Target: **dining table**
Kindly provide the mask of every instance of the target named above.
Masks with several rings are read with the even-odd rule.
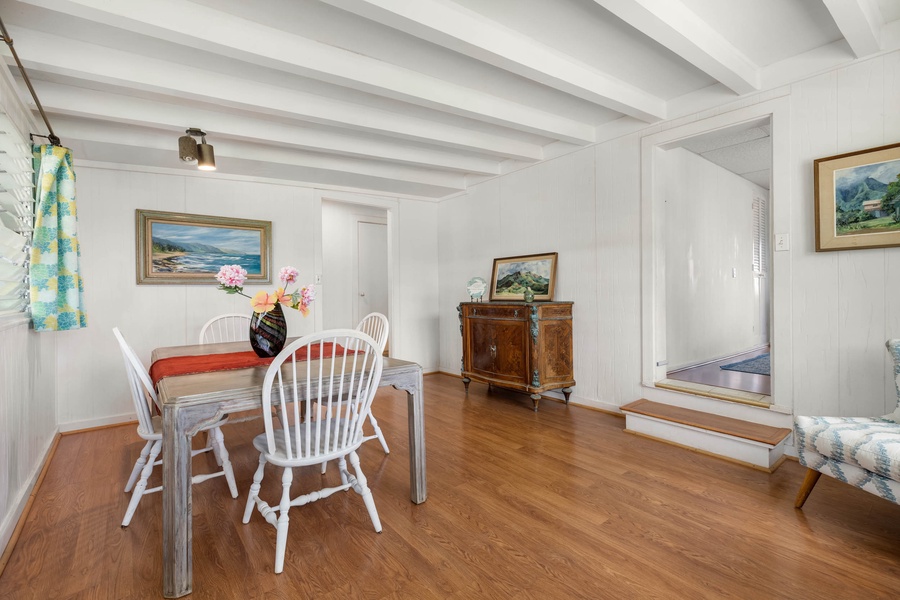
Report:
[[[192,470],[191,462],[192,438],[202,427],[221,419],[228,414],[261,408],[263,382],[268,366],[259,366],[167,376],[158,381],[157,390],[163,425],[163,597],[177,598],[193,592],[192,563]],[[380,386],[392,386],[407,393],[409,447],[410,499],[417,504],[424,502],[427,496],[425,458],[423,375],[421,365],[385,356]],[[153,350],[152,362],[168,358],[232,353],[250,350],[249,341],[162,347]]]

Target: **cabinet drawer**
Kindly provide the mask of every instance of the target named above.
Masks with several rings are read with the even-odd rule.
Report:
[[[482,305],[469,305],[464,308],[464,316],[472,318],[518,319],[523,320],[528,316],[527,306],[511,306],[507,305],[499,306],[494,306],[487,304]]]

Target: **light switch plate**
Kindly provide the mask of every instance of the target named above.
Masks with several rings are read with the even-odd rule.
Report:
[[[786,251],[790,249],[790,245],[789,234],[785,233],[780,234],[775,234],[775,251]]]

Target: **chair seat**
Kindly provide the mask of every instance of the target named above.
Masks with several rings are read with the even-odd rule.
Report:
[[[343,456],[359,447],[363,440],[361,433],[354,443],[338,452],[326,452],[324,445],[324,435],[321,436],[318,453],[308,457],[297,458],[295,453],[295,458],[289,459],[287,453],[285,443],[285,437],[281,428],[274,430],[276,449],[274,454],[269,454],[266,433],[262,433],[254,438],[253,445],[260,453],[265,454],[267,461],[280,466],[297,466],[318,464]],[[300,426],[300,446],[305,448],[307,438],[304,424]],[[335,428],[343,429],[344,419],[332,422],[332,433],[329,439],[333,441]],[[313,423],[313,430],[317,424]],[[314,440],[316,434],[313,432]]]
[[[803,416],[798,416],[794,419],[798,448],[811,451],[838,462],[855,466],[900,483],[900,424],[879,418]]]

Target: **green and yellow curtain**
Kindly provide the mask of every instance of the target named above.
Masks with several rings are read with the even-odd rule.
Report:
[[[84,309],[83,284],[79,269],[80,247],[77,236],[77,215],[75,197],[75,176],[70,149],[48,144],[34,147],[37,211],[31,252],[30,275],[30,292],[32,319],[36,331],[68,330],[87,327],[87,318]]]

